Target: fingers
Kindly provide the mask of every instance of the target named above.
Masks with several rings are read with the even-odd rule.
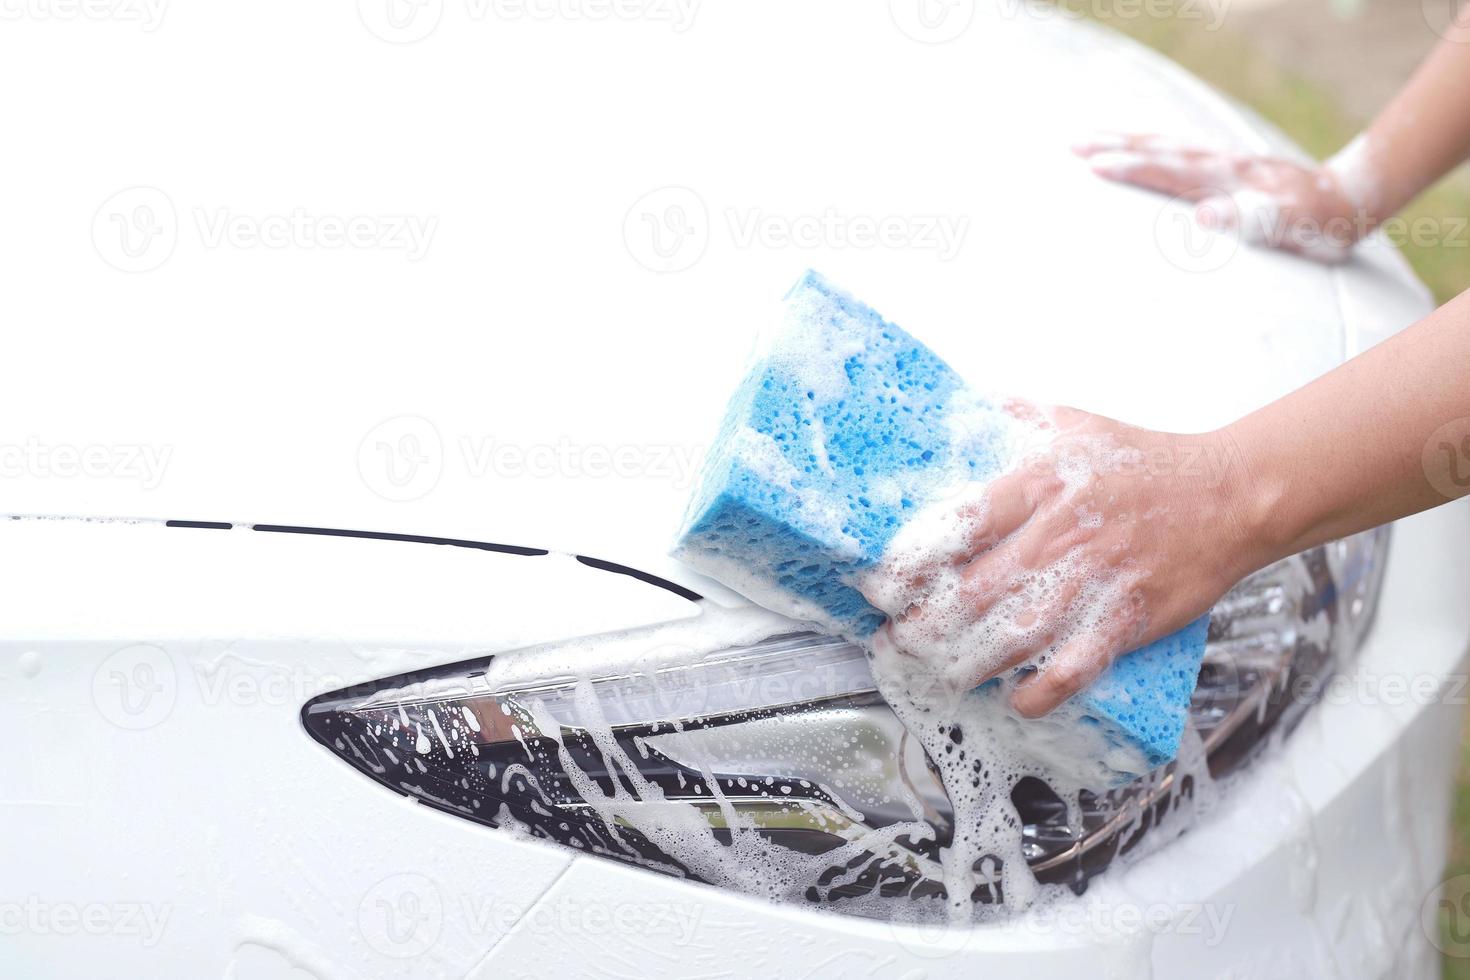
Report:
[[[1156,134],[1131,134],[1103,131],[1094,134],[1072,145],[1073,152],[1080,156],[1089,157],[1104,152],[1129,151],[1136,152],[1161,145],[1163,141]]]
[[[1220,195],[1221,191],[1233,189],[1235,182],[1227,163],[1205,155],[1192,156],[1174,155],[1156,157],[1146,154],[1109,153],[1097,155],[1090,160],[1094,173],[1107,179],[1131,184],[1166,195],[1192,201],[1200,201]]]
[[[1094,172],[1104,178],[1130,184],[1171,196],[1200,201],[1227,193],[1239,186],[1240,161],[1229,155],[1214,151],[1179,147],[1156,136],[1141,135],[1102,134],[1073,147],[1074,151],[1088,160]]]
[[[1100,418],[1084,410],[1064,405],[1055,405],[1050,410],[1050,417],[1057,428],[1067,430],[1076,428],[1091,419]]]
[[[984,511],[975,515],[963,538],[964,546],[961,554],[967,561],[978,552],[989,550],[1027,523],[1036,511],[1036,497],[1031,491],[1025,474],[1012,473],[996,479],[990,486]]]
[[[1007,397],[1001,404],[1001,411],[1020,422],[1048,428],[1051,424],[1050,414],[1041,406],[1026,399],[1015,397]]]
[[[1018,635],[1017,640],[1010,646],[1001,662],[983,666],[966,678],[965,687],[976,687],[1023,664],[1050,646],[1056,640],[1058,628],[1081,590],[1078,583],[1069,581],[1062,584],[1056,594],[1043,603],[1023,611],[1012,620],[1012,628]]]
[[[1012,707],[1025,718],[1038,718],[1050,712],[1088,686],[1121,655],[1137,647],[1141,641],[1145,622],[1141,597],[1135,593],[1124,596],[1122,605],[1098,627],[1086,635],[1072,637],[1038,672],[1018,682],[1011,696]]]
[[[871,640],[873,656],[881,662],[891,662],[897,658],[909,656],[905,650],[896,642],[893,633],[894,624],[890,621],[886,623],[874,633]]]
[[[1116,654],[1107,643],[1096,638],[1086,637],[1072,640],[1054,656],[1043,669],[1018,682],[1011,695],[1011,706],[1023,717],[1033,719],[1044,716],[1092,683],[1111,663]]]

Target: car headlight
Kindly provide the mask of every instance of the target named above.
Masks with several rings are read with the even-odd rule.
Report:
[[[571,672],[564,658],[527,651],[446,666],[316,697],[302,709],[309,734],[374,780],[432,807],[589,853],[761,896],[827,905],[859,914],[904,918],[946,899],[939,853],[954,837],[952,810],[934,768],[876,690],[864,651],[838,638],[793,631],[707,653],[666,645]],[[1191,709],[1191,725],[1213,778],[1237,771],[1277,733],[1290,731],[1326,678],[1355,650],[1371,619],[1386,554],[1386,528],[1290,557],[1240,582],[1213,610],[1209,643]],[[1025,857],[1038,879],[1082,888],[1119,854],[1178,829],[1204,767],[1170,764],[1120,789],[1082,796],[1081,808],[1068,808],[1039,778],[1022,779],[1011,796],[1023,820]],[[976,862],[980,881],[999,883],[998,860],[990,855]],[[1004,901],[998,884],[980,884],[971,897],[979,903]]]

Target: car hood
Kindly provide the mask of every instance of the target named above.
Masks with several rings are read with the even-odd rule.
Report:
[[[777,320],[781,295],[809,266],[922,338],[975,384],[1048,402],[1069,403],[1145,425],[1188,430],[1218,425],[1299,385],[1423,314],[1429,302],[1398,256],[1380,244],[1337,269],[1245,247],[1198,254],[1170,243],[1186,211],[1176,204],[1095,178],[1068,146],[1097,128],[1155,132],[1242,149],[1293,152],[1277,135],[1172,65],[1112,34],[1083,24],[982,11],[962,38],[922,44],[870,13],[835,23],[785,8],[788,30],[772,34],[759,4],[704,11],[710,22],[663,47],[631,28],[620,44],[584,43],[568,32],[518,32],[514,43],[486,37],[484,118],[463,121],[427,104],[416,127],[371,141],[371,171],[419,174],[402,210],[435,219],[433,246],[418,260],[285,250],[221,255],[184,234],[164,268],[130,276],[80,253],[74,265],[25,265],[13,288],[45,295],[54,318],[15,340],[0,429],[7,451],[4,510],[17,513],[112,515],[360,528],[470,538],[594,555],[700,583],[663,558],[696,472],[760,328]],[[229,196],[182,163],[170,193],[182,227],[213,219],[194,203]],[[607,85],[591,90],[550,67],[570,57]],[[88,477],[55,453],[66,447],[110,462]],[[459,85],[448,60],[413,64]]]

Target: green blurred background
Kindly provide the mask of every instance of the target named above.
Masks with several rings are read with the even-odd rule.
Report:
[[[1056,0],[1079,16],[1091,16],[1159,51],[1278,126],[1318,159],[1330,155],[1351,139],[1406,80],[1439,39],[1434,30],[1448,20],[1448,7],[1443,3],[1400,0],[1333,2],[1326,0],[1213,0],[1215,13],[1203,17],[1201,0]],[[1470,287],[1470,250],[1463,241],[1426,247],[1396,237],[1405,256],[1441,302]],[[1470,216],[1470,172],[1463,166],[1406,208],[1402,217]],[[1186,16],[1148,16],[1144,12],[1165,12],[1172,7],[1188,12]]]
[[[1383,0],[1214,0],[1213,15],[1201,17],[1199,0],[1141,4],[1134,0],[1055,0],[1080,16],[1091,16],[1157,50],[1277,125],[1309,152],[1322,159],[1339,149],[1371,119],[1440,39],[1435,31],[1449,21],[1449,3]],[[1446,301],[1470,286],[1470,250],[1462,240],[1427,247],[1398,239],[1402,252],[1439,301]],[[1405,209],[1404,218],[1470,217],[1470,170],[1462,167]],[[1453,815],[1453,845],[1446,877],[1470,872],[1470,744],[1462,741]],[[1470,959],[1445,957],[1444,976],[1450,980],[1470,980]]]

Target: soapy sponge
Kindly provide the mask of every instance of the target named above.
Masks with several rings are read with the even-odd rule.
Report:
[[[913,337],[810,271],[787,293],[787,318],[731,401],[689,507],[674,553],[683,561],[769,608],[863,640],[886,619],[852,584],[879,561],[887,545],[910,517],[958,484],[989,480],[1001,471],[1011,433],[1007,417],[977,397],[947,364]],[[1074,700],[1085,724],[1098,726],[1099,744],[1136,753],[1149,768],[1175,757],[1204,648],[1205,619],[1117,661],[1092,688]]]

